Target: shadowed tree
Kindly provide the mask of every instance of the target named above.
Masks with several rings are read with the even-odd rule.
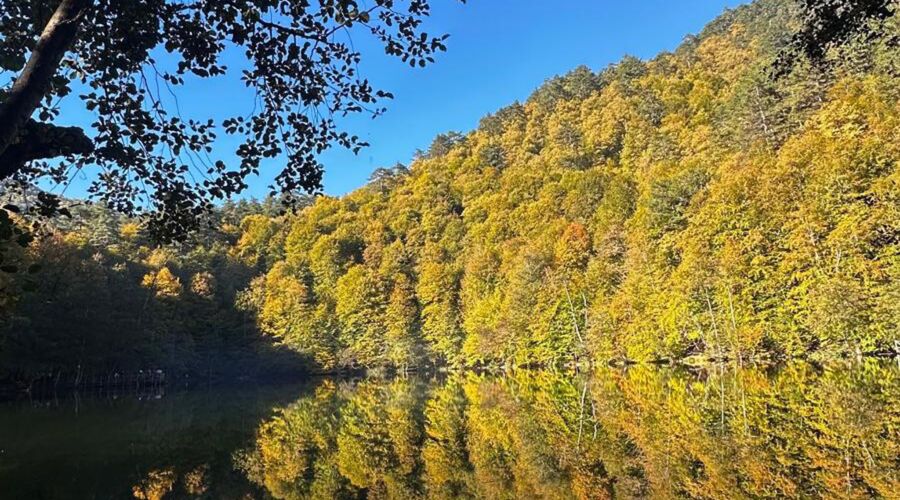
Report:
[[[793,37],[790,49],[782,54],[777,64],[776,74],[785,74],[796,61],[798,53],[807,57],[815,63],[822,63],[829,48],[847,41],[850,37],[863,31],[868,22],[887,18],[898,8],[897,0],[799,0],[802,25]]]

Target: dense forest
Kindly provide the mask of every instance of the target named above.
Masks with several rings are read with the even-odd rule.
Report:
[[[340,198],[319,196],[297,212],[281,214],[273,201],[229,203],[217,210],[209,227],[176,246],[153,246],[136,223],[94,206],[83,206],[45,231],[25,252],[11,247],[3,255],[21,271],[3,276],[4,323],[0,332],[0,377],[60,373],[163,368],[172,374],[229,370],[245,374],[263,365],[329,370],[350,367],[492,366],[559,365],[582,362],[673,360],[694,356],[719,359],[857,354],[895,349],[900,335],[900,32],[897,16],[872,21],[864,32],[830,48],[815,65],[797,53],[786,71],[774,71],[799,23],[797,5],[787,0],[759,0],[724,14],[675,50],[648,61],[628,58],[597,73],[583,67],[547,82],[526,99],[486,116],[473,132],[442,134],[408,166],[378,169],[367,186]]]
[[[101,206],[74,202],[67,208],[72,216],[56,218],[40,227],[40,234],[25,252],[18,244],[7,244],[2,258],[14,273],[2,273],[3,322],[0,337],[0,379],[37,380],[44,384],[107,385],[162,383],[166,373],[215,379],[295,373],[314,368],[300,356],[259,336],[253,317],[235,307],[236,297],[264,267],[234,252],[241,239],[242,221],[275,217],[282,207],[276,200],[228,202],[211,214],[205,228],[181,244],[160,246],[148,238],[137,221],[125,218]]]

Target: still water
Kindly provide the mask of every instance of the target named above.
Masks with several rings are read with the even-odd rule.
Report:
[[[535,371],[496,376],[469,373],[434,377],[318,379],[302,385],[249,387],[135,395],[76,397],[12,402],[0,405],[0,498],[57,498],[533,498],[900,498],[900,369],[895,362],[869,361],[824,366],[796,363],[774,368],[717,369],[700,371],[636,366],[628,369],[602,369],[588,376]]]

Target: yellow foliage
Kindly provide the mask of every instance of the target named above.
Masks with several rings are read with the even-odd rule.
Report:
[[[133,222],[129,222],[121,225],[119,229],[120,237],[125,240],[132,243],[137,241],[140,235],[141,228],[139,224]]]
[[[156,272],[150,272],[145,275],[142,281],[142,286],[149,288],[154,290],[157,297],[164,298],[170,298],[179,296],[182,290],[182,286],[179,278],[172,273],[167,267],[164,267]]]
[[[208,272],[200,272],[193,275],[191,279],[191,291],[200,298],[210,299],[215,295],[216,285],[216,281],[215,276]]]
[[[154,470],[148,473],[147,477],[138,484],[133,487],[132,490],[134,497],[141,500],[162,500],[173,488],[176,477],[174,471],[170,469],[165,469],[161,470]]]

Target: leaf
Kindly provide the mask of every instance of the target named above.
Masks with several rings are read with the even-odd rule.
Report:
[[[16,55],[4,54],[0,56],[0,68],[7,70],[17,71],[23,67],[25,63],[25,59],[24,55]]]

